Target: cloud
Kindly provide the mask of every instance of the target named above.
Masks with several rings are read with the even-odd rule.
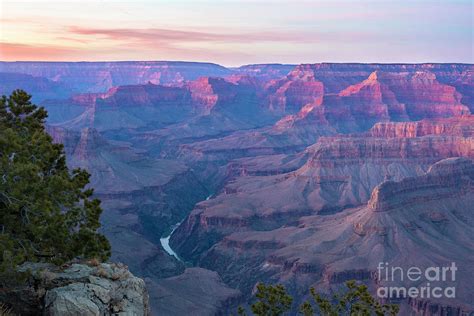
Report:
[[[41,60],[50,61],[72,57],[79,54],[78,50],[73,49],[65,47],[57,46],[33,45],[17,43],[0,42],[0,59],[8,61],[21,60]]]
[[[189,60],[189,56],[193,56],[193,60],[210,62],[223,61],[245,59],[255,57],[247,52],[223,51],[218,51],[206,48],[178,48],[172,47],[150,48],[136,47],[125,44],[119,44],[111,46],[90,48],[90,46],[72,47],[68,47],[57,45],[43,45],[0,42],[0,61],[102,61],[125,60]]]
[[[263,57],[270,57],[276,61],[287,53],[300,54],[309,47],[326,47],[325,43],[331,42],[336,43],[342,41],[346,42],[359,41],[370,34],[320,32],[316,30],[301,31],[291,30],[282,30],[234,32],[230,29],[219,29],[221,33],[198,30],[182,30],[159,28],[102,28],[71,26],[64,26],[61,31],[56,34],[51,44],[7,42],[0,43],[0,60],[41,60],[45,61],[70,60],[78,61],[87,60],[193,60],[210,61],[236,65],[242,61],[267,60]],[[257,50],[263,51],[258,58]]]
[[[67,36],[59,36],[55,38],[62,41],[63,41],[79,43],[83,44],[87,44],[91,42],[90,41],[83,39],[76,38]]]
[[[371,36],[371,34],[350,32],[340,33],[329,32],[307,31],[303,32],[299,31],[279,31],[275,30],[269,31],[239,32],[216,33],[212,32],[194,31],[188,31],[157,28],[139,29],[125,28],[111,29],[89,28],[74,26],[70,26],[68,31],[75,35],[99,37],[117,41],[126,41],[139,42],[143,44],[166,44],[171,45],[176,44],[205,42],[212,43],[242,43],[246,44],[268,42],[303,43],[329,41],[342,36],[351,39]]]

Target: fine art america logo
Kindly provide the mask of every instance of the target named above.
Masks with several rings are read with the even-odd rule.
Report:
[[[445,286],[448,284],[453,284],[456,279],[456,272],[458,269],[454,261],[448,266],[434,266],[426,268],[421,268],[414,266],[406,269],[398,266],[391,266],[386,262],[380,262],[377,269],[378,281],[383,283],[384,285],[392,282],[396,284],[405,284],[412,282],[420,285],[411,287],[401,286],[382,286],[377,289],[377,296],[381,298],[439,298],[443,297],[448,298],[456,298],[456,290],[455,286]]]

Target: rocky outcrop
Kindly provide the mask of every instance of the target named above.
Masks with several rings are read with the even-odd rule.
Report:
[[[386,181],[377,186],[372,192],[368,205],[375,212],[385,212],[406,206],[414,205],[418,203],[431,201],[442,200],[447,196],[451,195],[453,189],[461,190],[468,190],[473,184],[469,175],[474,173],[474,167],[471,160],[459,158],[448,158],[431,166],[428,171],[427,177],[407,178],[398,182],[390,181]],[[437,182],[434,178],[439,178]]]
[[[14,314],[29,315],[73,316],[82,315],[150,315],[149,300],[147,289],[143,280],[132,275],[124,265],[115,263],[87,264],[74,263],[63,267],[57,267],[49,264],[31,263],[26,263],[19,267],[19,272],[27,272],[30,276],[28,281],[29,285],[19,286],[13,289],[3,289],[0,293],[0,300],[12,308]]]
[[[231,81],[227,79],[208,77],[202,77],[194,81],[189,82],[186,87],[191,93],[195,108],[202,114],[212,114],[214,112],[229,114],[229,118],[245,118],[248,120],[259,120],[259,115],[248,115],[249,111],[253,114],[258,114],[259,110],[255,105],[259,103],[257,96],[257,87],[251,81],[239,80]]]
[[[213,81],[217,81],[218,80],[206,77],[203,77],[189,83],[188,86],[192,96],[193,100],[197,107],[203,109],[203,111],[209,113],[209,110],[215,106],[219,97],[214,91],[212,84]]]
[[[312,76],[303,76],[295,78],[291,77],[291,80],[287,79],[282,79],[270,84],[268,88],[269,94],[269,98],[268,100],[270,109],[278,112],[291,114],[299,111],[305,104],[321,104],[324,92],[324,84]]]

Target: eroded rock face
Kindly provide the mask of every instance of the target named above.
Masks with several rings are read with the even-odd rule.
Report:
[[[188,119],[198,112],[197,105],[193,104],[191,94],[187,89],[180,87],[171,87],[147,83],[149,84],[113,87],[104,93],[97,93],[77,94],[66,100],[52,100],[44,103],[50,114],[49,124],[61,125],[65,128],[77,130],[84,128],[94,128],[102,131],[113,130],[117,131],[126,128],[130,130],[142,128],[159,128]]]
[[[6,72],[0,72],[0,95],[10,95],[15,89],[23,89],[32,95],[32,99],[36,102],[41,102],[47,99],[56,98],[66,98],[70,96],[72,92],[68,87],[63,84],[53,81],[43,77],[37,77],[22,73]]]
[[[269,101],[269,105],[272,110],[279,111],[282,113],[289,113],[291,114],[297,112],[303,106],[309,103],[321,104],[324,92],[324,84],[312,76],[308,76],[306,77],[298,78],[294,80],[283,79],[272,84],[267,88],[270,92]]]
[[[285,118],[282,120],[289,120],[303,124],[319,124],[328,122],[342,132],[350,132],[368,130],[375,122],[419,120],[425,118],[439,118],[457,116],[470,113],[469,106],[462,103],[462,94],[457,91],[455,87],[440,83],[434,73],[428,71],[398,72],[387,72],[378,70],[369,74],[367,78],[340,91],[336,94],[324,93],[324,98],[317,102],[304,102],[300,100],[300,111],[296,117]],[[303,80],[311,80],[305,84],[319,79],[315,73],[308,75],[305,70],[301,78],[290,80],[284,85],[293,85]],[[318,81],[323,88],[323,82]],[[319,91],[313,88],[310,91]],[[304,95],[302,92],[296,95]]]
[[[380,286],[424,286],[421,282],[410,283],[407,279],[390,281],[377,280],[377,265],[381,262],[407,269],[413,265],[422,268],[444,266],[454,261],[459,269],[455,280],[446,282],[442,286],[456,286],[456,299],[421,299],[424,303],[411,305],[428,313],[431,305],[464,312],[473,311],[472,299],[473,285],[469,281],[474,261],[473,225],[474,185],[474,165],[471,160],[462,158],[450,158],[434,164],[427,173],[397,181],[386,181],[374,189],[371,200],[364,206],[346,209],[334,215],[316,215],[310,212],[274,227],[254,226],[260,221],[253,216],[252,221],[245,218],[205,218],[201,216],[198,226],[210,228],[219,239],[209,250],[203,251],[199,261],[202,265],[219,271],[226,281],[246,291],[260,280],[286,283],[298,300],[306,295],[305,290],[314,285],[321,291],[331,291],[347,280],[354,279],[368,282],[373,290]],[[276,217],[269,214],[265,220],[267,224]],[[408,300],[402,301],[404,307],[411,306]]]
[[[304,155],[277,155],[237,159],[227,168],[233,177],[220,194],[207,201],[199,203],[187,219],[173,235],[171,243],[185,258],[207,268],[218,271],[231,286],[238,286],[245,294],[257,281],[286,282],[297,296],[305,296],[301,291],[323,280],[322,287],[352,279],[369,280],[373,274],[369,262],[361,260],[373,249],[384,253],[379,259],[392,258],[383,247],[369,243],[363,256],[345,266],[344,262],[350,262],[344,251],[350,247],[344,242],[351,234],[385,236],[390,233],[384,225],[366,225],[355,223],[344,232],[333,227],[325,228],[333,216],[334,225],[346,225],[346,211],[352,207],[367,203],[371,213],[391,213],[391,209],[419,208],[420,216],[430,223],[444,224],[448,216],[438,209],[427,213],[422,209],[437,205],[452,205],[460,194],[464,196],[455,208],[460,210],[469,205],[472,194],[467,183],[461,181],[460,175],[470,170],[466,165],[473,166],[469,160],[455,159],[431,166],[444,157],[464,156],[473,159],[472,116],[461,117],[413,122],[381,123],[366,133],[342,136],[321,137],[315,145],[308,147]],[[324,269],[335,248],[341,251],[340,262]],[[407,219],[402,226],[408,228],[417,226]],[[440,169],[447,170],[441,178],[435,175]],[[465,244],[466,235],[459,238],[459,244]],[[459,249],[455,260],[462,260]],[[293,168],[288,172],[280,172],[286,168]],[[422,175],[430,169],[429,176]],[[415,177],[410,180],[401,180],[408,177]],[[440,248],[432,251],[442,253]],[[326,239],[331,234],[334,240]]]
[[[191,93],[193,100],[196,103],[197,107],[203,109],[203,111],[208,111],[215,106],[219,97],[217,93],[214,90],[212,83],[218,81],[207,77],[202,77],[188,84],[189,89]]]
[[[135,62],[45,62],[0,62],[0,71],[5,72],[12,72],[28,74],[37,77],[43,77],[56,82],[60,82],[78,92],[104,92],[114,86],[136,84],[144,84],[150,82],[155,84],[172,85],[181,84],[189,80],[193,80],[203,76],[225,76],[231,73],[229,69],[215,64],[207,63],[179,62],[153,61],[139,61]]]
[[[269,230],[296,220],[302,216],[317,213],[333,213],[345,207],[366,203],[369,199],[373,188],[386,179],[400,180],[408,176],[420,175],[428,169],[430,165],[444,158],[459,156],[474,158],[473,135],[469,131],[459,136],[450,135],[462,123],[473,118],[461,117],[457,119],[439,120],[432,124],[440,127],[431,129],[434,133],[417,137],[391,137],[391,134],[379,135],[376,128],[367,134],[358,135],[323,137],[315,144],[307,148],[303,155],[290,156],[271,160],[275,165],[270,168],[264,164],[266,157],[235,161],[228,169],[231,179],[219,194],[212,199],[199,204],[176,232],[171,241],[176,247],[183,247],[181,251],[184,255],[195,260],[215,243],[228,234],[237,231]],[[396,129],[405,129],[401,126],[411,123],[399,122]],[[262,169],[260,173],[252,163]],[[376,137],[370,136],[373,131]],[[289,172],[281,171],[290,168]]]
[[[374,137],[383,132],[397,121],[412,121],[426,118],[426,121],[403,125],[398,124],[397,129],[406,128],[405,136],[411,131],[413,135],[433,134],[433,125],[441,132],[443,128],[437,120],[455,116],[468,118],[459,122],[458,134],[470,129],[470,103],[466,101],[469,97],[465,88],[462,93],[457,88],[463,81],[463,86],[471,84],[472,67],[468,65],[453,67],[445,65],[340,65],[325,64],[321,65],[299,65],[284,78],[270,81],[264,88],[263,106],[283,116],[274,125],[248,131],[237,131],[227,136],[195,141],[181,147],[179,154],[187,159],[214,161],[232,160],[236,158],[287,153],[303,150],[307,146],[315,143],[319,137],[341,133],[350,133],[367,131],[375,124],[379,130],[372,130]],[[399,129],[394,135],[403,137]],[[413,131],[415,125],[419,132]]]
[[[91,184],[95,189],[95,196],[101,199],[104,211],[101,217],[102,223],[102,231],[110,241],[113,249],[112,260],[126,263],[132,272],[140,275],[154,278],[167,277],[181,273],[184,269],[184,265],[165,252],[159,245],[159,239],[170,226],[182,220],[195,203],[205,198],[208,194],[207,190],[184,164],[176,161],[147,158],[144,153],[132,147],[129,143],[108,141],[94,128],[85,128],[78,132],[57,127],[47,127],[55,142],[64,143],[69,166],[73,168],[81,167],[87,169],[91,174]],[[186,190],[190,191],[183,195]]]
[[[361,82],[369,77],[371,73],[376,71],[398,73],[406,72],[413,73],[419,71],[433,73],[442,83],[454,86],[462,90],[462,87],[472,87],[473,81],[473,66],[468,64],[365,64],[343,63],[336,64],[332,63],[320,63],[318,64],[302,64],[295,67],[288,75],[289,79],[311,76],[324,83],[325,88],[325,92],[331,94],[338,93],[350,86]]]
[[[50,113],[51,133],[56,141],[64,142],[69,163],[90,170],[95,193],[103,202],[103,232],[112,242],[114,260],[126,262],[132,271],[150,279],[148,283],[158,292],[151,294],[166,309],[168,305],[185,313],[197,309],[213,311],[225,306],[234,293],[224,282],[249,294],[256,281],[283,282],[299,297],[313,284],[329,289],[347,279],[370,280],[373,270],[366,260],[400,254],[379,244],[408,249],[424,254],[425,250],[402,233],[400,240],[391,238],[406,228],[417,234],[433,254],[440,251],[432,240],[421,232],[417,224],[442,240],[431,224],[468,248],[471,240],[461,233],[451,234],[459,223],[446,209],[467,207],[470,201],[463,196],[459,201],[444,195],[452,192],[441,183],[418,182],[433,163],[448,157],[474,157],[473,128],[474,91],[473,66],[454,64],[392,65],[362,64],[253,65],[232,69],[206,64],[140,63],[0,63],[0,70],[7,68],[41,77],[19,74],[12,82],[25,82],[45,95],[67,85],[67,93],[80,92],[65,100],[51,100],[44,103]],[[184,259],[218,272],[223,281],[212,272],[186,269],[183,263],[166,254],[159,244],[159,239],[173,225],[184,219],[194,206],[193,211],[173,235],[171,243]],[[181,306],[178,296],[187,286],[200,293]],[[411,304],[421,310],[442,305],[416,301]],[[443,241],[443,245],[454,248],[452,257],[461,258],[462,251]],[[440,208],[431,187],[448,206]],[[421,216],[398,212],[402,206]],[[170,301],[162,300],[157,293],[170,294]],[[430,207],[430,213],[412,206]],[[395,219],[397,213],[411,220]],[[212,293],[213,285],[224,293]],[[431,168],[431,178],[440,166]],[[415,176],[413,183],[401,180]],[[211,192],[216,193],[209,200],[203,201]],[[207,291],[218,299],[208,299]],[[444,161],[442,169],[452,168]]]
[[[11,305],[14,312],[23,315],[77,316],[82,315],[150,315],[149,301],[147,289],[143,280],[134,276],[129,272],[127,267],[121,264],[105,263],[95,265],[79,264],[75,263],[63,268],[47,264],[25,263],[18,269],[23,272],[31,271],[31,288],[27,286],[16,294],[22,297],[15,297],[15,288],[10,294],[9,300],[4,303]],[[28,305],[25,295],[31,295],[34,299],[35,304]],[[3,291],[1,299],[5,298]]]
[[[464,116],[458,117],[451,119],[429,119],[413,122],[406,122],[402,124],[394,122],[390,122],[376,123],[370,131],[370,135],[374,137],[381,137],[408,138],[419,137],[427,135],[438,135],[465,136],[473,135],[474,123],[474,115],[466,115]]]
[[[233,70],[239,75],[243,75],[257,78],[265,81],[282,78],[282,77],[286,76],[289,72],[293,70],[296,65],[286,64],[256,64],[252,65],[245,65]]]
[[[442,200],[447,196],[452,195],[453,190],[468,190],[473,185],[471,175],[474,171],[474,167],[471,160],[462,158],[448,158],[432,165],[429,169],[426,177],[407,178],[398,182],[392,181],[385,181],[373,189],[368,205],[374,212],[386,212],[415,204],[438,200]]]

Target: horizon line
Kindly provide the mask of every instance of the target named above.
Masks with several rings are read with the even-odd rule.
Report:
[[[55,61],[37,60],[0,60],[0,63],[140,63],[140,62],[144,63],[148,62],[153,63],[162,63],[169,62],[167,63],[211,64],[227,68],[238,68],[246,66],[267,65],[297,66],[300,65],[329,64],[348,64],[371,65],[421,65],[436,64],[443,65],[441,64],[460,65],[474,65],[474,61],[472,62],[432,62],[428,61],[424,62],[365,62],[357,61],[333,62],[329,61],[315,62],[290,63],[272,62],[243,64],[236,66],[229,66],[210,61],[201,61],[179,60],[101,60],[93,61],[81,60],[77,61],[69,60],[59,60]]]

